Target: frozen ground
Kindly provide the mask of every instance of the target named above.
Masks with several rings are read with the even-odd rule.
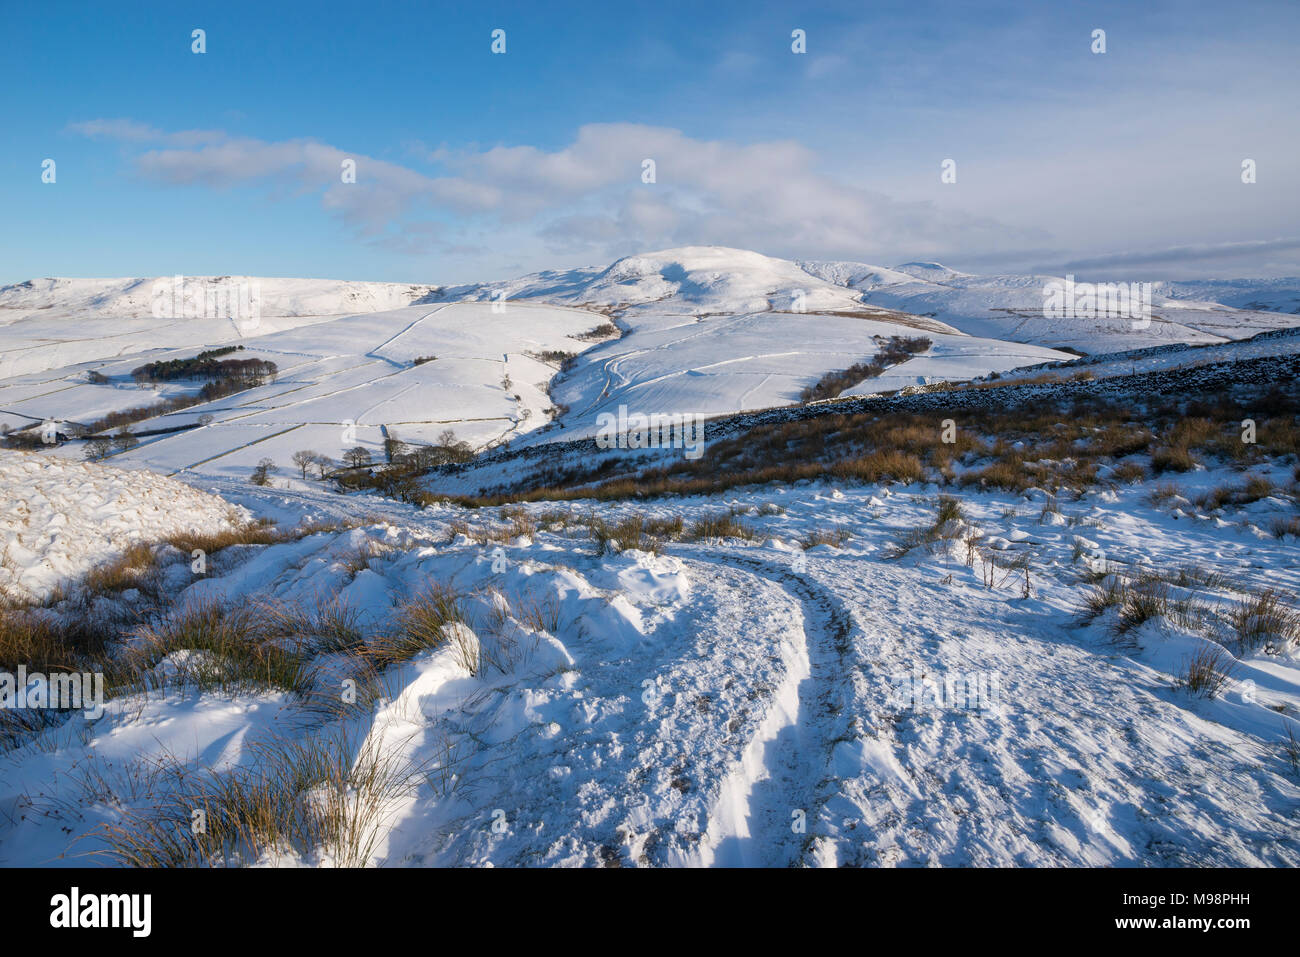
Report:
[[[80,577],[93,566],[115,556],[133,542],[153,543],[179,531],[217,531],[247,520],[247,514],[220,499],[163,476],[78,463],[32,453],[0,452],[0,596],[21,600],[46,600],[58,583]]]
[[[47,280],[1,289],[0,421],[12,427],[91,418],[197,387],[192,382],[137,389],[128,373],[140,363],[233,341],[279,366],[277,381],[138,425],[142,443],[102,464],[80,464],[78,442],[32,453],[0,452],[0,585],[35,618],[0,620],[0,650],[22,654],[22,621],[57,625],[75,612],[128,628],[109,665],[139,660],[166,619],[223,606],[277,631],[265,647],[306,656],[292,691],[255,669],[240,691],[213,685],[222,629],[194,634],[114,690],[102,716],[26,722],[0,711],[0,865],[114,863],[129,834],[172,846],[191,831],[195,781],[283,781],[285,754],[320,758],[314,743],[336,741],[346,786],[313,783],[277,821],[308,820],[322,808],[351,825],[347,842],[265,842],[240,863],[426,865],[1209,865],[1300,865],[1300,650],[1281,637],[1250,648],[1234,640],[1233,616],[1270,588],[1293,607],[1300,580],[1294,456],[1280,452],[1254,476],[1271,483],[1248,504],[1207,505],[1200,496],[1244,481],[1226,466],[1135,480],[1105,464],[1081,496],[960,490],[961,512],[900,556],[899,540],[934,523],[940,497],[958,486],[784,483],[703,498],[523,505],[518,511],[408,505],[366,494],[340,494],[291,474],[290,453],[433,440],[446,428],[478,447],[513,441],[470,466],[419,478],[440,493],[476,492],[626,455],[561,441],[591,434],[600,412],[697,412],[718,417],[710,441],[741,436],[750,425],[887,408],[876,392],[911,387],[898,410],[988,409],[1013,396],[1032,412],[1067,388],[1131,407],[1176,386],[1211,403],[1240,382],[1290,385],[1298,339],[1285,333],[1226,343],[1295,324],[1293,282],[1169,284],[1160,288],[1153,328],[1046,324],[1030,315],[1045,277],[969,277],[936,264],[793,263],[714,246],[648,253],[603,266],[454,289],[267,279],[275,306],[254,331],[210,320],[154,321],[139,281]],[[1121,630],[1113,607],[1088,620],[1080,612],[1103,571],[1138,581],[1160,576],[1177,600],[1195,601],[1199,617],[1168,613]],[[927,349],[825,406],[789,407],[803,386],[867,358],[891,335],[929,338]],[[751,537],[675,535],[602,550],[591,530],[636,513],[663,524],[732,515]],[[158,577],[84,598],[74,580],[135,544],[169,540],[149,553]],[[416,599],[434,585],[454,596],[459,615],[416,652],[390,653]],[[1049,373],[1073,382],[930,394],[915,387],[987,375],[1036,381],[1066,343],[1094,355]],[[1202,698],[1180,683],[1193,655],[1220,649],[1232,671],[1220,694]],[[185,535],[211,541],[254,518],[278,528],[193,564]],[[358,700],[344,695],[356,661],[379,661],[380,679]],[[274,487],[251,486],[248,472],[263,457],[279,463]]]
[[[46,421],[73,424],[198,389],[192,381],[138,389],[128,373],[146,361],[190,356],[204,348],[235,343],[281,368],[277,382],[135,425],[142,445],[112,457],[117,465],[208,476],[247,476],[260,459],[271,458],[288,482],[292,453],[308,449],[339,460],[346,450],[361,445],[379,460],[386,438],[428,445],[449,429],[477,450],[507,442],[524,445],[593,434],[603,412],[719,415],[791,404],[820,377],[872,358],[890,336],[925,336],[933,344],[924,353],[843,390],[848,396],[972,378],[1069,358],[1057,345],[1095,354],[1177,343],[1215,344],[1297,324],[1296,283],[1288,280],[1157,284],[1152,325],[1138,330],[1130,320],[1049,320],[1042,317],[1045,276],[975,277],[928,262],[889,268],[849,262],[793,262],[726,247],[683,247],[627,257],[607,266],[547,272],[505,281],[452,287],[237,277],[186,279],[194,294],[257,286],[263,313],[255,324],[236,318],[153,318],[153,280],[42,279],[0,288],[0,425],[19,430]],[[58,453],[79,458],[83,447],[73,442]],[[108,378],[106,384],[87,381],[92,371]],[[205,414],[212,424],[193,428]]]
[[[342,315],[394,309],[432,294],[438,287],[409,284],[226,276],[222,277],[185,277],[178,288],[173,277],[117,279],[46,278],[0,287],[0,323],[5,347],[0,352],[0,378],[163,348],[184,348],[197,344],[212,345],[299,326]],[[230,317],[230,312],[206,309],[209,294],[241,290],[257,297],[259,314]],[[155,291],[161,282],[166,289],[180,289],[180,296],[166,297],[175,309],[155,318]]]
[[[1081,573],[1103,561],[1116,568],[1169,570],[1193,561],[1224,576],[1212,597],[1228,607],[1240,588],[1296,588],[1299,550],[1264,529],[1294,505],[1276,497],[1207,516],[1183,499],[1155,509],[1143,484],[1093,493],[1051,511],[1045,493],[964,495],[963,532],[980,531],[985,555],[1030,555],[1028,594],[1019,572],[986,583],[984,558],[970,559],[961,537],[889,559],[897,535],[933,519],[937,489],[914,486],[842,488],[809,484],[645,507],[648,516],[693,518],[730,508],[757,531],[754,539],[667,543],[658,555],[636,550],[599,555],[581,524],[555,525],[497,544],[480,544],[464,533],[503,526],[493,513],[410,506],[301,490],[268,490],[217,479],[229,502],[282,523],[369,515],[362,526],[259,548],[223,575],[193,580],[178,601],[296,601],[334,595],[360,612],[370,632],[391,623],[397,601],[434,581],[471,596],[468,627],[486,662],[473,674],[451,643],[391,668],[374,709],[345,719],[356,756],[378,750],[421,771],[386,803],[368,858],[372,864],[565,865],[1300,865],[1300,779],[1285,754],[1286,729],[1300,717],[1300,663],[1295,654],[1238,653],[1236,675],[1221,698],[1206,701],[1174,686],[1183,659],[1207,640],[1171,622],[1151,622],[1117,642],[1103,620],[1080,624]],[[148,772],[165,758],[192,770],[256,766],[268,743],[319,735],[334,726],[287,692],[187,694],[174,690],[114,699],[96,723],[77,717],[0,758],[0,861],[7,865],[92,863],[105,847],[100,827],[167,805],[168,776]],[[803,535],[833,527],[851,533],[843,546],[798,547]],[[1186,495],[1232,476],[1201,472],[1184,482]],[[263,855],[262,864],[302,860],[288,852]],[[604,506],[609,521],[629,509]],[[983,697],[962,696],[970,680]]]

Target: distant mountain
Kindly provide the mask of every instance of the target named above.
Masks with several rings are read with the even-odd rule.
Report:
[[[431,285],[320,279],[270,278],[242,276],[184,277],[184,289],[191,297],[239,285],[256,286],[264,317],[303,317],[386,310],[408,305],[415,299],[429,295],[436,287]],[[0,287],[0,310],[57,310],[58,314],[73,314],[83,318],[98,316],[152,318],[155,289],[173,286],[175,277],[144,278],[41,278]],[[10,318],[6,312],[0,312],[0,322]]]
[[[1206,343],[1246,338],[1267,330],[1300,324],[1300,279],[1238,280],[1203,282],[1152,282],[1150,325],[1127,318],[1057,319],[1044,316],[1045,288],[1066,278],[1043,275],[977,276],[931,262],[910,262],[891,267],[852,261],[788,261],[725,246],[673,248],[626,257],[608,266],[536,273],[511,280],[448,287],[433,292],[426,301],[482,300],[500,297],[590,306],[625,315],[741,314],[770,311],[862,312],[883,318],[892,313],[933,320],[933,329],[1096,354],[1173,343]]]
[[[1216,303],[1244,310],[1275,311],[1300,316],[1300,278],[1263,279],[1160,282],[1156,284],[1157,290],[1173,299]]]
[[[581,268],[563,272],[547,271],[507,281],[448,287],[435,294],[436,300],[489,299],[504,293],[507,299],[530,298],[574,305],[584,304],[669,314],[738,314],[769,311],[829,311],[862,308],[861,296],[852,289],[809,273],[797,263],[739,249],[709,246],[676,248],[626,257],[602,268]]]

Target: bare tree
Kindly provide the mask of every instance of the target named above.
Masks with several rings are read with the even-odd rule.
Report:
[[[371,461],[371,454],[369,450],[364,447],[356,446],[344,453],[343,458],[345,464],[351,467],[357,468],[370,465]]]
[[[125,451],[131,449],[139,444],[139,440],[131,431],[129,427],[124,425],[115,434],[112,439],[112,445],[120,451]]]
[[[408,447],[406,443],[395,437],[389,436],[384,441],[384,447],[386,458],[390,463],[399,461],[404,454],[408,451]]]
[[[270,479],[271,474],[278,471],[278,468],[270,458],[262,458],[254,469],[250,479],[251,483],[260,486],[267,486],[271,484]]]
[[[113,446],[112,440],[105,436],[96,436],[87,443],[84,449],[84,456],[89,460],[101,460],[107,457],[111,453]]]
[[[302,480],[306,480],[308,467],[316,463],[319,456],[315,451],[309,450],[301,450],[293,453],[292,458],[294,465],[300,468]]]

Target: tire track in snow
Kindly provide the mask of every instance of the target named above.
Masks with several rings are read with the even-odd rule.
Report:
[[[796,866],[810,864],[816,836],[808,830],[826,799],[823,786],[829,774],[831,749],[840,736],[841,715],[847,702],[838,685],[848,676],[847,655],[853,624],[849,611],[833,592],[782,564],[732,552],[713,551],[697,560],[725,565],[758,576],[781,587],[803,610],[803,627],[793,643],[791,669],[741,759],[723,781],[710,813],[710,822],[695,863],[708,866]]]

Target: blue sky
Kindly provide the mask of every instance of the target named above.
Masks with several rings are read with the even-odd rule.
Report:
[[[0,155],[0,283],[47,275],[83,276],[243,274],[456,283],[610,260],[620,255],[675,245],[721,243],[781,256],[891,263],[923,258],[978,272],[1039,270],[1121,278],[1300,275],[1300,66],[1295,55],[1300,6],[1293,3],[859,3],[839,4],[655,3],[397,4],[156,3],[20,5],[6,10],[0,45],[0,95],[7,129]],[[340,182],[341,161],[357,161],[357,183]],[[491,30],[506,30],[506,54],[491,53]],[[791,30],[806,30],[807,53],[791,52]],[[190,52],[194,28],[206,30],[207,53]],[[939,181],[943,160],[956,160],[956,183]],[[1257,183],[1240,182],[1245,158],[1257,163]],[[56,183],[41,183],[41,163],[56,160]],[[655,159],[656,182],[642,183],[642,159]],[[1089,49],[1096,28],[1106,30],[1106,53]]]

